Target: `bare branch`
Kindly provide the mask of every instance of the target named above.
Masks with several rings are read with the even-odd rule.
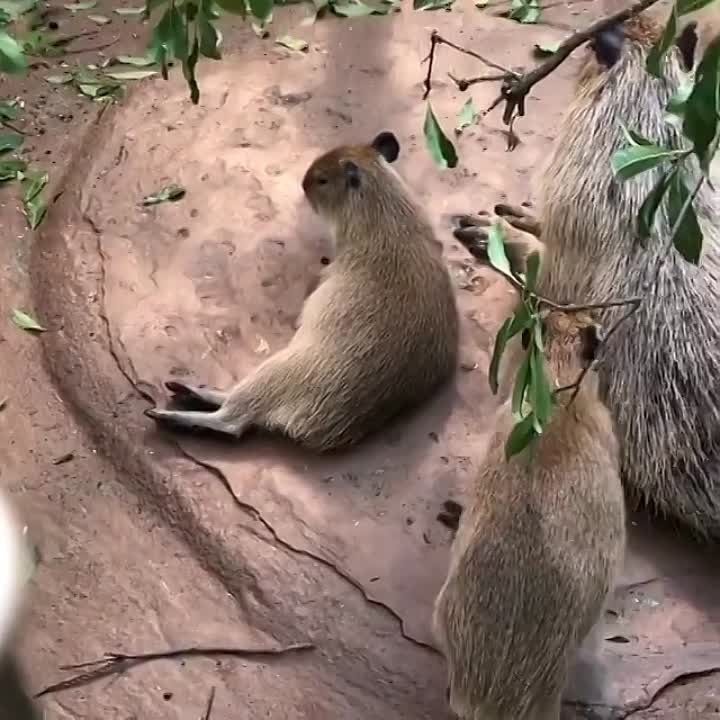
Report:
[[[596,34],[637,15],[656,3],[659,0],[640,0],[632,6],[607,17],[597,21],[584,30],[575,33],[563,41],[555,53],[545,61],[530,71],[518,77],[510,77],[504,80],[500,95],[485,112],[488,112],[504,100],[506,105],[503,115],[503,122],[508,126],[515,116],[525,116],[525,98],[533,87],[557,68],[578,48],[585,43],[593,39]]]
[[[502,81],[506,78],[506,74],[499,74],[487,75],[470,78],[458,78],[447,72],[448,75],[462,93],[463,92],[473,85],[484,82]]]
[[[191,647],[159,652],[138,654],[108,653],[104,659],[65,666],[61,666],[60,670],[69,670],[86,668],[87,671],[66,680],[50,685],[35,694],[35,698],[49,694],[86,685],[105,677],[124,673],[140,665],[157,660],[193,657],[213,657],[224,656],[254,659],[266,658],[315,649],[315,645],[310,643],[299,643],[277,648],[260,648],[206,647]]]

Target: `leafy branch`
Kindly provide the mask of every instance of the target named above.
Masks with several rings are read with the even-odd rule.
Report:
[[[551,417],[560,393],[573,392],[570,401],[572,403],[590,367],[584,368],[572,384],[552,389],[547,376],[544,345],[545,329],[542,309],[546,307],[570,314],[581,312],[629,306],[629,310],[609,330],[604,341],[610,338],[617,328],[639,308],[642,298],[636,298],[578,305],[557,303],[539,294],[536,289],[541,267],[541,257],[536,251],[528,256],[525,274],[513,271],[506,253],[504,232],[501,224],[497,222],[490,227],[488,234],[487,257],[492,267],[506,277],[520,291],[520,300],[512,315],[507,318],[497,333],[489,369],[489,383],[493,394],[497,394],[499,387],[498,375],[501,361],[508,342],[520,333],[525,354],[516,372],[511,403],[514,425],[505,443],[505,454],[507,459],[521,452],[540,436]]]
[[[664,206],[669,230],[664,248],[655,253],[656,265],[651,276],[656,283],[664,266],[675,249],[685,261],[698,266],[702,255],[703,233],[694,204],[704,185],[710,182],[710,165],[720,145],[720,39],[719,35],[707,47],[694,74],[694,80],[681,85],[667,103],[665,116],[669,137],[680,137],[669,144],[648,139],[635,130],[619,126],[626,142],[611,157],[611,166],[616,179],[625,181],[652,170],[658,177],[642,204],[636,219],[638,241],[645,247],[655,232],[657,211]],[[512,272],[504,250],[502,226],[496,223],[488,234],[487,256],[492,266],[507,277],[521,292],[521,301],[511,317],[507,318],[497,334],[489,375],[491,390],[497,392],[499,363],[507,342],[521,332],[526,355],[517,372],[512,395],[512,407],[515,423],[506,444],[506,454],[508,458],[522,450],[540,435],[552,412],[557,394],[572,389],[576,393],[587,371],[583,371],[572,385],[549,392],[542,350],[542,318],[540,309],[543,304],[569,312],[629,305],[629,311],[616,322],[606,335],[604,342],[639,308],[642,298],[583,306],[561,306],[536,294],[535,287],[539,273],[539,256],[529,256],[525,277]],[[530,88],[560,65],[577,47],[593,38],[596,33],[630,18],[652,5],[653,0],[643,0],[622,11],[595,23],[584,31],[575,34],[559,45],[549,60],[523,76],[507,70],[499,98],[484,112],[488,112],[505,100],[503,120],[512,129],[513,119],[524,114],[524,100]],[[645,71],[662,80],[666,54],[678,39],[678,18],[710,4],[713,0],[676,0],[662,34],[648,53]],[[426,98],[430,91],[435,48],[442,43],[466,52],[432,33],[428,74],[425,82]],[[439,128],[435,134],[440,137],[439,149],[446,148],[456,156],[455,149]],[[472,81],[456,81],[460,89],[467,89]],[[695,32],[695,26],[690,24],[681,32]],[[642,290],[652,291],[652,282],[647,282]]]

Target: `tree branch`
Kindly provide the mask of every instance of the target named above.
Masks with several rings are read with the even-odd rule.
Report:
[[[559,67],[577,48],[594,38],[598,33],[640,14],[660,0],[639,0],[631,6],[595,22],[585,29],[572,34],[561,43],[556,52],[545,61],[528,72],[522,74],[499,65],[474,51],[460,46],[440,36],[435,29],[431,34],[431,47],[428,55],[423,62],[428,61],[428,68],[423,85],[424,89],[423,100],[427,99],[431,90],[432,73],[437,46],[441,44],[447,45],[457,51],[475,58],[487,66],[503,74],[496,76],[488,76],[466,79],[451,78],[462,92],[475,83],[493,79],[502,80],[501,92],[483,114],[489,113],[504,101],[503,123],[511,128],[516,117],[525,116],[525,99],[533,87]]]
[[[140,665],[157,660],[191,657],[212,657],[223,656],[256,659],[272,657],[315,649],[315,645],[310,643],[298,643],[282,647],[267,648],[199,647],[191,647],[159,652],[138,654],[108,653],[104,659],[65,666],[61,666],[60,670],[87,669],[87,671],[63,681],[48,686],[34,695],[35,698],[52,693],[83,686],[108,676],[122,674]]]

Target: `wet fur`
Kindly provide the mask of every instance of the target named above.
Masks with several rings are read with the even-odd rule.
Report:
[[[503,448],[513,423],[510,399],[499,411],[495,430],[486,458],[461,515],[458,532],[452,545],[449,574],[435,602],[433,628],[439,645],[447,660],[451,710],[462,720],[559,720],[562,694],[570,666],[581,643],[599,619],[622,557],[625,540],[624,500],[619,471],[619,450],[609,411],[600,399],[597,375],[591,369],[571,407],[567,392],[535,447],[531,462],[526,452],[506,461]],[[546,344],[549,374],[556,387],[574,382],[586,361],[582,356],[588,320],[552,314]],[[516,338],[514,352],[509,347],[500,391],[508,394],[519,362]]]
[[[687,26],[668,55],[662,81],[645,72],[647,52],[661,29],[646,17],[625,24],[625,39],[615,63],[606,67],[608,48],[597,42],[581,69],[576,97],[563,122],[541,183],[541,238],[546,248],[541,291],[554,300],[579,303],[641,295],[646,298],[635,316],[623,324],[610,341],[600,375],[608,387],[608,401],[623,441],[622,474],[629,497],[688,527],[698,538],[720,539],[720,199],[706,182],[696,199],[695,208],[705,239],[700,267],[691,266],[674,251],[656,279],[656,266],[669,238],[670,226],[665,205],[657,215],[654,235],[644,249],[637,240],[636,219],[641,205],[660,175],[650,171],[625,182],[614,179],[609,160],[616,149],[626,144],[619,122],[666,146],[687,147],[676,130],[663,121],[664,107],[685,77],[697,43],[694,27]],[[517,256],[531,249],[537,240],[526,235],[514,250]],[[684,179],[693,188],[700,170],[694,160]],[[605,327],[616,320],[624,310],[611,310],[601,319]]]
[[[170,382],[168,386],[179,399],[216,408],[213,412],[150,410],[148,415],[171,426],[208,428],[240,437],[250,425],[281,432],[313,450],[326,451],[352,445],[400,413],[427,399],[456,369],[459,340],[459,324],[454,291],[448,271],[436,248],[437,241],[427,216],[391,165],[400,149],[392,133],[381,133],[371,144],[336,148],[314,161],[303,179],[303,191],[314,210],[332,226],[337,256],[324,270],[321,282],[304,304],[297,331],[288,346],[268,359],[227,394]]]

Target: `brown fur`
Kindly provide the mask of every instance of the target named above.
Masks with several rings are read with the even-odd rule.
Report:
[[[447,660],[451,707],[461,720],[558,720],[568,670],[580,645],[600,616],[623,552],[625,538],[624,501],[619,473],[618,447],[609,412],[600,398],[596,373],[590,369],[572,405],[569,392],[559,394],[560,403],[529,456],[527,451],[506,461],[503,448],[513,423],[510,399],[500,410],[488,453],[465,508],[452,547],[449,574],[435,602],[433,622],[436,638]],[[551,312],[547,317],[546,354],[549,378],[557,388],[575,382],[584,365],[592,322],[588,316]],[[519,364],[520,340],[516,338],[503,361],[500,390],[508,393]]]
[[[539,290],[559,302],[585,303],[640,295],[645,298],[638,312],[612,335],[600,375],[608,390],[608,402],[623,441],[621,474],[631,498],[684,525],[700,538],[720,539],[720,196],[707,182],[696,196],[695,209],[705,240],[700,266],[692,266],[673,251],[658,274],[658,266],[666,251],[671,227],[666,204],[658,211],[653,236],[644,249],[637,238],[637,216],[642,203],[656,184],[660,171],[651,171],[624,182],[613,176],[610,160],[615,151],[626,144],[620,123],[670,148],[687,147],[687,141],[665,119],[666,103],[687,77],[687,59],[698,61],[693,28],[686,26],[666,58],[663,81],[650,76],[644,69],[649,48],[661,30],[649,18],[640,18],[628,24],[614,64],[598,63],[603,48],[591,50],[582,71],[574,102],[566,114],[542,179],[542,208],[538,232],[547,251]],[[478,257],[482,254],[485,230],[467,225],[454,232]],[[515,232],[511,256],[521,258],[539,245],[538,239]],[[686,165],[685,182],[692,189],[700,171],[694,159]],[[602,323],[609,327],[625,310],[615,309],[603,312]],[[517,228],[517,218],[501,212]]]
[[[322,281],[304,303],[297,331],[287,347],[275,354],[226,394],[171,382],[167,385],[178,397],[212,406],[213,412],[149,410],[149,416],[174,426],[207,428],[239,436],[251,425],[283,432],[303,445],[322,452],[353,444],[401,412],[428,398],[437,387],[453,375],[458,359],[459,324],[454,291],[446,266],[433,246],[437,241],[427,216],[382,153],[392,162],[400,149],[393,135],[383,132],[372,144],[338,147],[316,159],[306,172],[302,187],[313,209],[331,225],[336,243],[337,257],[324,269]]]

